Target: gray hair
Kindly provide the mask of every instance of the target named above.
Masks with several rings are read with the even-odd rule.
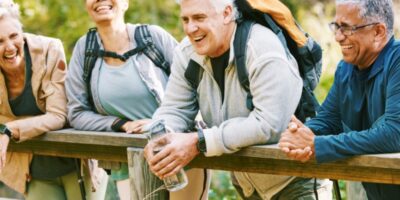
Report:
[[[220,12],[224,10],[228,5],[232,6],[233,10],[233,13],[234,19],[237,19],[239,15],[235,3],[234,5],[234,0],[210,0],[217,12]],[[180,6],[182,2],[183,0],[176,0],[176,1]]]
[[[388,37],[392,37],[394,33],[393,29],[394,23],[394,17],[393,4],[392,0],[336,0],[336,4],[352,4],[357,6],[361,9],[359,14],[361,18],[368,22],[380,22],[385,24],[387,28]]]
[[[19,5],[15,3],[11,0],[1,0],[0,5],[0,19],[2,19],[5,17],[10,17],[16,20],[19,26],[22,28],[22,24],[20,21],[20,16]]]

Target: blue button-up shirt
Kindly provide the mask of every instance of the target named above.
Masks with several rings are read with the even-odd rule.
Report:
[[[351,64],[341,61],[338,65],[333,85],[326,99],[322,105],[316,117],[305,124],[312,129],[317,136],[315,139],[315,153],[317,162],[329,162],[355,155],[381,153],[400,152],[400,41],[391,38],[371,67],[365,70],[359,71],[357,67]],[[365,185],[369,199],[385,199],[382,195],[382,191],[375,188],[370,188]],[[398,190],[396,194],[400,194],[400,186],[396,186],[396,190]],[[393,192],[388,199],[393,198]],[[382,184],[371,184],[374,185],[384,185]]]

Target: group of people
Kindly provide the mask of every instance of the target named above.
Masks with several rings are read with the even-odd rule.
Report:
[[[314,157],[318,163],[328,162],[363,154],[400,152],[400,42],[394,39],[393,27],[394,19],[392,0],[336,0],[336,15],[330,26],[344,58],[339,62],[333,85],[315,117],[303,123],[293,116],[302,92],[302,81],[296,61],[288,55],[277,36],[266,27],[256,24],[251,28],[246,49],[246,62],[248,71],[249,89],[253,97],[254,110],[246,107],[247,94],[238,79],[233,42],[239,14],[232,0],[179,0],[184,31],[187,37],[179,43],[160,26],[150,25],[148,29],[155,48],[161,53],[166,64],[171,63],[170,73],[161,67],[146,53],[130,54],[131,50],[141,46],[136,38],[139,25],[124,22],[124,15],[129,5],[129,0],[85,0],[86,9],[96,26],[94,41],[98,43],[103,56],[95,57],[93,67],[86,71],[88,35],[84,35],[77,41],[68,68],[61,40],[25,33],[20,22],[18,5],[10,0],[0,0],[0,180],[13,189],[25,195],[25,199],[81,199],[81,191],[78,183],[79,173],[76,159],[7,152],[7,147],[10,141],[22,142],[51,130],[61,129],[67,124],[79,130],[143,133],[152,122],[162,120],[171,132],[148,143],[145,149],[145,156],[152,172],[161,179],[176,174],[201,152],[206,156],[216,156],[237,151],[244,147],[256,144],[279,143],[279,147],[291,158],[304,162]],[[267,199],[279,200],[294,199],[332,199],[330,181],[307,178],[240,172],[232,172],[232,182],[241,197],[248,200]],[[116,181],[119,199],[130,199],[127,165],[123,164],[109,176],[93,159],[78,162],[83,169],[87,199],[105,199],[113,191],[107,191],[109,179]],[[210,177],[210,170],[192,168],[187,171],[189,183],[187,187],[177,192],[170,192],[169,199],[207,199]],[[363,183],[368,198],[373,200],[392,199],[400,196],[400,185]],[[186,69],[192,61],[203,69],[197,89],[185,78]],[[208,127],[192,132],[198,112]],[[155,154],[153,150],[160,143],[166,144],[162,150]],[[89,73],[89,81],[84,78]]]

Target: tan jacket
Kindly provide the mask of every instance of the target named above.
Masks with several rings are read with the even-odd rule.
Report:
[[[27,140],[44,133],[48,131],[60,129],[66,124],[66,106],[67,102],[65,93],[64,84],[66,69],[66,60],[63,47],[61,41],[57,39],[25,33],[23,38],[28,45],[32,63],[32,88],[35,99],[39,109],[45,114],[36,116],[32,116],[28,118],[24,117],[17,117],[13,115],[8,100],[8,94],[3,74],[0,71],[0,123],[15,123],[19,130],[20,136],[20,142]],[[29,181],[29,166],[32,158],[32,154],[22,153],[8,152],[6,164],[0,175],[0,180],[18,192],[24,193],[26,188],[26,182]]]

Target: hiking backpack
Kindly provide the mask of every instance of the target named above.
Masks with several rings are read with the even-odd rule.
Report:
[[[95,28],[90,28],[86,36],[85,51],[84,66],[83,73],[82,77],[86,85],[88,93],[89,99],[90,104],[93,105],[93,101],[91,93],[91,88],[90,83],[92,72],[98,57],[110,57],[119,59],[125,61],[134,55],[140,53],[144,53],[156,66],[160,68],[169,76],[170,72],[170,63],[167,62],[164,57],[161,50],[160,50],[155,46],[147,25],[141,25],[136,27],[134,37],[137,44],[137,47],[121,55],[114,52],[106,51],[101,49],[96,37],[97,29]]]
[[[277,35],[285,50],[288,56],[291,54],[296,60],[299,67],[299,71],[303,81],[303,86],[301,98],[295,112],[297,118],[304,122],[309,118],[314,117],[319,106],[319,104],[314,95],[313,91],[317,85],[321,74],[322,62],[322,48],[310,36],[301,29],[292,16],[289,9],[278,0],[235,0],[235,4],[241,16],[237,20],[237,27],[234,40],[234,49],[236,69],[239,81],[242,87],[247,93],[246,105],[249,110],[253,110],[254,106],[252,100],[252,95],[249,87],[250,83],[248,77],[248,73],[246,65],[246,52],[247,42],[251,28],[256,23],[260,24],[268,28]],[[185,77],[191,85],[194,90],[196,91],[203,74],[203,69],[199,64],[191,59],[185,72]],[[267,6],[275,9],[260,11],[257,7]],[[250,5],[251,2],[255,5]]]

